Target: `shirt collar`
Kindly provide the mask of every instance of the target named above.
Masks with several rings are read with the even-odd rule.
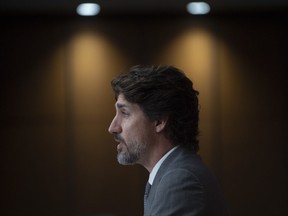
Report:
[[[164,161],[178,146],[178,145],[174,147],[165,154],[156,164],[153,168],[150,174],[149,173],[149,178],[148,183],[149,181],[150,185],[152,185],[156,175],[160,167]]]

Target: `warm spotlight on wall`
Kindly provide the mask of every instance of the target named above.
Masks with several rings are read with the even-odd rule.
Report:
[[[191,2],[187,4],[187,10],[190,14],[197,15],[201,15],[208,14],[210,11],[210,7],[208,3],[204,2]]]
[[[98,14],[99,14],[100,10],[100,6],[98,4],[94,3],[81,3],[83,4],[79,4],[76,10],[78,15],[85,16],[94,16]]]

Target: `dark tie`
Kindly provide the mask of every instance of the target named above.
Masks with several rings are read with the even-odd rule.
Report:
[[[145,188],[144,199],[144,212],[145,212],[147,197],[148,199],[149,192],[151,188],[151,186],[148,181]]]

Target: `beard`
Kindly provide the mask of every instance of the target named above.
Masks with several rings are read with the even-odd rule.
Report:
[[[117,156],[117,160],[119,164],[124,165],[132,165],[136,164],[139,159],[140,158],[139,153],[135,152],[137,153],[131,152],[125,152],[119,151],[121,152],[118,152]]]
[[[139,162],[143,154],[143,153],[146,149],[146,145],[144,143],[140,143],[135,141],[125,145],[126,148],[122,148],[118,150],[117,159],[119,164],[126,165],[133,165]]]

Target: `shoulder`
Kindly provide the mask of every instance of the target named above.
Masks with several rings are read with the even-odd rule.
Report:
[[[162,196],[167,193],[171,194],[182,193],[184,190],[186,195],[190,193],[197,193],[198,197],[202,197],[204,200],[206,183],[210,177],[210,173],[202,161],[199,155],[182,148],[183,147],[179,147],[170,154],[162,164],[157,173],[155,177],[154,183],[157,188],[157,192]]]
[[[191,212],[197,212],[198,216],[206,211],[207,197],[206,190],[201,181],[191,170],[184,167],[185,168],[175,168],[167,170],[152,186],[154,192],[153,201],[152,207],[150,208],[154,210],[152,215],[191,215]]]
[[[151,209],[157,214],[150,214],[153,215],[175,215],[176,212],[179,215],[195,215],[190,213],[193,212],[197,215],[223,215],[215,212],[222,212],[222,206],[223,206],[221,194],[219,190],[217,181],[215,178],[206,167],[202,161],[199,155],[190,152],[180,147],[170,154],[162,164],[154,180],[151,190],[152,191],[151,198]],[[161,213],[165,212],[165,214]]]
[[[205,174],[209,175],[209,171],[198,154],[190,151],[184,148],[179,146],[177,149],[170,154],[162,164],[159,170],[159,177],[165,175],[169,173],[175,173],[179,172],[184,173],[190,173],[191,177],[193,176],[196,177],[198,176],[200,178]]]
[[[201,190],[201,196],[203,196],[203,199],[208,197],[218,190],[217,188],[219,187],[217,179],[215,177],[206,166],[199,155],[182,148],[183,147],[178,147],[175,151],[170,154],[162,164],[157,173],[154,180],[155,186],[158,190],[162,192],[171,188],[175,188],[175,191],[185,191],[193,193],[196,191],[198,194]]]

